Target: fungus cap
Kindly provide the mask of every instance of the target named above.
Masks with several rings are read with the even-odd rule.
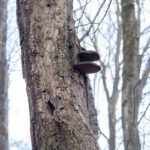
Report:
[[[76,64],[75,63],[74,68],[81,72],[90,74],[91,73],[95,73],[99,71],[100,71],[101,67],[100,69],[100,66],[94,63],[90,62],[80,62]]]

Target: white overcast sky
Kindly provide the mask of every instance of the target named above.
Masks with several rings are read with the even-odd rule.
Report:
[[[28,103],[25,86],[25,82],[23,78],[22,77],[21,66],[20,53],[19,38],[17,30],[16,19],[16,4],[15,0],[10,0],[8,4],[8,32],[7,36],[8,38],[7,45],[8,55],[8,59],[11,58],[9,61],[10,61],[10,74],[9,93],[9,139],[10,145],[14,144],[12,145],[10,150],[18,150],[22,149],[16,146],[18,145],[13,142],[19,142],[23,142],[31,147],[30,144],[31,144],[30,139],[30,133],[29,118]]]

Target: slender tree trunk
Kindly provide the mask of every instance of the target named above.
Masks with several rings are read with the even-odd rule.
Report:
[[[108,88],[106,84],[106,77],[105,79],[106,74],[105,76],[106,70],[104,69],[106,69],[104,65],[103,66],[102,79],[103,77],[103,83],[106,94],[108,105],[108,112],[109,128],[109,135],[110,133],[109,140],[109,150],[115,150],[116,148],[116,104],[118,100],[119,92],[118,88],[119,78],[119,73],[118,69],[119,69],[117,66],[117,62],[116,64],[116,74],[113,87],[113,91],[111,96],[109,96]]]
[[[116,1],[117,10],[116,8],[117,25],[117,29],[116,46],[115,59],[114,64],[115,64],[115,69],[114,78],[112,78],[112,83],[113,87],[112,90],[112,94],[110,95],[111,91],[110,93],[109,83],[106,82],[107,76],[110,76],[110,74],[106,74],[106,69],[110,70],[109,69],[109,66],[103,64],[106,62],[102,63],[102,65],[103,70],[102,73],[103,84],[107,99],[108,105],[108,111],[109,129],[109,150],[115,150],[116,148],[116,105],[118,101],[119,97],[119,89],[120,71],[121,70],[120,67],[121,66],[120,63],[119,58],[121,54],[120,52],[121,50],[121,41],[122,29],[120,19],[120,15],[119,4],[117,0]],[[113,70],[114,68],[110,68]],[[109,60],[110,62],[112,61],[110,60]],[[110,49],[111,51],[111,48]]]
[[[6,23],[7,17],[7,0],[0,0],[0,150],[7,150],[8,148],[8,102],[7,98],[8,84],[7,67],[6,56],[6,35],[7,21]]]
[[[79,45],[77,44],[76,35],[74,29],[74,24],[72,16],[72,10],[73,0],[50,0],[42,1],[36,0],[32,1],[28,0],[25,1],[19,0],[17,2],[17,11],[18,23],[20,34],[20,42],[22,50],[22,57],[23,73],[26,80],[30,111],[31,129],[32,142],[33,150],[99,150],[96,137],[94,135],[91,128],[87,101],[86,80],[85,75],[73,69],[73,64],[77,62],[77,54],[79,51]]]
[[[107,102],[109,103],[108,106],[108,112],[109,124],[109,128],[110,132],[109,130],[110,135],[109,140],[109,150],[115,150],[116,138],[116,100],[111,99]]]
[[[134,0],[122,0],[122,15],[123,27],[122,25],[123,31],[123,80],[122,101],[122,120],[123,128],[124,140],[125,150],[140,150],[141,148],[138,130],[137,125],[138,113],[140,97],[136,97],[135,94],[135,87],[139,80],[139,59],[138,61],[139,53],[139,39],[138,35],[139,31],[138,24],[136,20],[135,15]]]

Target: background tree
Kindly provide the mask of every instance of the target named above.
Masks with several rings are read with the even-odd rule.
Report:
[[[121,33],[120,10],[118,2],[118,1],[115,2],[112,7],[115,6],[116,11],[115,14],[116,18],[117,19],[113,20],[111,15],[112,11],[110,6],[112,2],[111,0],[107,5],[105,1],[101,2],[101,4],[98,2],[94,5],[99,6],[97,11],[93,20],[89,17],[94,12],[92,11],[87,11],[89,10],[83,7],[82,9],[81,5],[85,6],[79,1],[80,6],[81,10],[81,14],[83,14],[83,17],[80,22],[78,26],[78,28],[82,28],[82,30],[86,33],[83,33],[81,40],[87,36],[88,40],[86,38],[85,41],[86,41],[90,40],[89,45],[98,52],[100,53],[100,58],[99,62],[102,68],[102,72],[101,73],[96,75],[94,80],[95,92],[96,94],[98,85],[97,82],[99,77],[101,77],[103,82],[103,86],[108,104],[108,110],[109,130],[109,134],[110,134],[109,138],[104,134],[102,130],[100,132],[106,139],[109,144],[109,149],[111,150],[115,150],[116,136],[116,107],[117,101],[119,97],[119,84],[121,65],[120,56],[121,52],[121,37],[122,31]],[[102,43],[104,43],[106,47],[106,51],[104,50],[100,50],[101,44]],[[103,22],[106,16],[107,15],[110,21],[103,24]],[[102,17],[100,12],[105,9],[106,9]],[[87,22],[83,24],[82,20],[86,19]],[[108,77],[111,81],[110,80],[111,84],[107,84],[108,82]],[[99,94],[103,91],[99,92],[99,89],[97,94],[99,98]],[[100,29],[104,27],[108,29],[106,30]],[[112,39],[116,41],[117,42],[112,43]],[[89,29],[85,26],[89,24]],[[112,71],[116,72],[113,75]],[[91,32],[90,34],[89,30],[90,28]],[[98,100],[101,101],[101,98]],[[103,7],[105,6],[106,8]],[[103,19],[98,19],[101,18]],[[78,23],[78,18],[77,21]],[[87,45],[89,44],[84,44]]]
[[[8,82],[7,69],[6,52],[6,38],[7,22],[6,23],[7,17],[7,0],[0,0],[0,149],[3,150],[7,150],[8,148],[8,102],[7,98]]]
[[[22,50],[22,59],[23,73],[27,86],[27,92],[29,100],[31,127],[31,133],[33,149],[52,149],[50,150],[59,149],[64,150],[69,149],[84,150],[82,149],[91,150],[98,150],[97,138],[94,134],[91,127],[88,106],[87,81],[86,75],[74,70],[73,66],[77,61],[77,55],[80,50],[80,46],[76,37],[72,15],[73,1],[68,0],[42,1],[35,0],[34,2],[28,0],[23,2],[19,0],[17,2],[17,11],[18,23],[20,34],[20,42]]]
[[[80,6],[75,15],[77,23],[77,27],[81,41],[83,41],[82,45],[83,44],[92,49],[94,49],[100,53],[100,63],[102,67],[102,72],[96,75],[94,81],[95,90],[96,96],[100,97],[98,101],[102,101],[102,97],[98,95],[102,95],[102,89],[104,89],[106,97],[108,104],[109,138],[102,129],[100,131],[101,135],[106,139],[109,145],[109,149],[119,149],[122,142],[129,146],[129,142],[131,141],[130,145],[134,145],[135,141],[139,144],[138,135],[138,126],[140,122],[138,119],[138,115],[139,105],[142,100],[143,90],[147,82],[149,74],[149,58],[148,60],[149,52],[149,39],[143,42],[143,37],[143,35],[148,34],[149,30],[149,25],[147,28],[146,23],[141,29],[141,24],[143,20],[141,20],[141,12],[143,16],[143,14],[148,10],[144,10],[145,6],[148,3],[145,1],[122,1],[122,3],[128,3],[122,10],[124,15],[121,15],[121,1],[116,0],[112,2],[111,0],[107,4],[105,0],[100,2],[96,1],[87,1],[84,3],[78,0]],[[122,140],[121,127],[121,115],[118,115],[121,112],[116,109],[121,109],[121,97],[122,91],[121,86],[124,81],[123,86],[125,87],[132,93],[132,97],[134,97],[134,101],[129,98],[127,107],[122,106],[123,114],[122,112],[123,118],[127,115],[128,116],[128,120],[122,122],[124,128],[130,124],[131,128],[125,133],[129,132],[127,137],[127,133]],[[127,78],[128,83],[133,86],[128,87],[125,80],[122,81],[122,66],[124,66],[123,77],[127,72],[132,74],[132,70],[135,76],[132,76],[133,80]],[[130,54],[128,55],[124,53],[126,43],[130,43],[130,49],[128,46],[128,51],[133,54],[134,59],[132,59]],[[125,65],[124,61],[126,57],[131,57],[127,60],[128,66]],[[130,130],[133,130],[134,127],[134,131],[132,131],[130,137],[129,134]],[[125,29],[123,36],[122,34],[122,28]],[[147,112],[149,105],[148,105],[144,112]],[[142,42],[139,44],[139,38],[141,38]],[[135,145],[140,149],[140,144]],[[102,108],[105,103],[101,102]],[[127,36],[129,30],[130,34],[127,38]],[[132,132],[137,132],[135,136]],[[101,82],[100,77],[102,79],[103,87]],[[124,109],[128,108],[126,111],[126,115]],[[89,6],[93,6],[94,10]],[[79,32],[83,31],[83,35]],[[133,64],[137,66],[133,68]],[[100,87],[99,91],[96,87]],[[117,111],[117,116],[116,116],[115,112]],[[134,63],[131,61],[137,61]],[[100,85],[98,86],[97,81]],[[103,13],[98,13],[103,11]],[[100,110],[101,114],[103,112]],[[132,147],[131,149],[136,149]]]
[[[126,1],[122,0],[122,18],[123,40],[123,79],[122,100],[122,123],[123,127],[124,139],[125,150],[131,150],[135,149],[137,150],[141,150],[141,146],[139,137],[138,124],[138,120],[139,106],[141,101],[143,88],[145,87],[147,79],[149,75],[150,71],[150,59],[148,59],[147,66],[146,68],[145,66],[145,70],[143,73],[142,78],[140,78],[141,65],[142,61],[142,57],[145,52],[144,53],[144,49],[141,56],[140,53],[139,47],[140,31],[140,14],[141,12],[139,0],[135,1],[131,0]],[[136,17],[135,6],[137,2],[138,10],[138,14],[136,19]]]

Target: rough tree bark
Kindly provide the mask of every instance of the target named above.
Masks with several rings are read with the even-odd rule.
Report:
[[[139,28],[138,23],[135,17],[135,15],[134,0],[122,0],[121,4],[122,6],[122,18],[123,26],[122,24],[123,34],[123,80],[122,101],[122,122],[123,126],[124,140],[125,150],[140,150],[141,148],[138,129],[137,126],[139,104],[141,97],[139,96],[135,96],[135,88],[137,84],[139,81],[139,77],[140,63],[141,65],[139,58]]]
[[[6,52],[6,36],[7,22],[6,24],[7,16],[7,0],[0,0],[0,150],[7,150],[8,148],[8,103],[7,96],[8,82],[7,69]]]
[[[18,23],[20,34],[20,43],[22,51],[22,58],[23,74],[26,81],[30,112],[31,128],[31,134],[33,150],[99,150],[99,147],[97,143],[97,139],[92,130],[89,117],[88,104],[87,85],[86,76],[73,69],[73,64],[77,62],[77,54],[80,50],[76,38],[76,37],[72,15],[73,0],[50,0],[42,1],[36,0],[32,1],[28,0],[25,1],[21,0],[17,0],[17,11]]]

